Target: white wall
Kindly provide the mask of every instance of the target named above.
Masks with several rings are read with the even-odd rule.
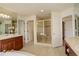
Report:
[[[75,35],[75,25],[74,21],[75,23],[75,18],[74,7],[70,7],[72,8],[69,8],[59,13],[60,12],[52,12],[51,18],[52,22],[51,21],[52,28],[51,26],[52,34],[52,46],[55,47],[62,46],[63,41],[62,40],[62,20],[63,18],[71,15],[72,17],[72,27],[73,25],[72,30],[73,33],[72,34],[73,38]]]
[[[53,47],[57,47],[62,45],[62,21],[60,13],[54,12],[52,12],[51,20],[51,24],[52,28],[51,26],[52,34],[52,45]]]

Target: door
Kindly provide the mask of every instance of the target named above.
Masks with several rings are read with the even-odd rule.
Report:
[[[23,20],[19,20],[18,23],[18,30],[19,34],[23,36],[23,41],[25,44],[25,21]]]
[[[34,22],[32,21],[27,21],[27,37],[28,41],[34,40]]]
[[[65,22],[64,27],[65,25],[64,29],[65,27],[64,32],[65,33],[64,38],[74,37],[73,36],[73,29],[72,24],[72,20],[68,19],[70,20],[63,21]]]

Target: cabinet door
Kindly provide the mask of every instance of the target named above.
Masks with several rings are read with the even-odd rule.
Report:
[[[14,46],[14,40],[13,39],[9,39],[7,42],[8,47],[7,48],[8,50],[12,50]]]
[[[21,49],[23,47],[23,43],[22,36],[18,37],[16,37],[15,40],[15,45],[14,49],[17,50]]]
[[[0,43],[0,52],[2,50],[1,47],[1,40]]]
[[[14,40],[10,39],[5,39],[7,40],[2,40],[1,44],[2,46],[2,50],[8,51],[6,50],[12,50],[14,45]]]
[[[5,50],[7,51],[8,49],[8,43],[7,45],[8,41],[6,40],[2,40],[1,42],[2,48],[0,49]]]

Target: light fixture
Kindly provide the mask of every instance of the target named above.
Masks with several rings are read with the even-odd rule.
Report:
[[[4,18],[7,18],[7,15],[4,15]]]
[[[10,16],[2,13],[1,12],[0,17],[5,18],[10,18]]]
[[[1,13],[0,16],[1,17],[3,17],[5,15]]]
[[[44,10],[42,9],[39,11],[44,12]]]
[[[10,16],[6,16],[9,18],[10,18]]]

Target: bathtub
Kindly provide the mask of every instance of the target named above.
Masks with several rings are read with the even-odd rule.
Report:
[[[9,51],[7,52],[0,52],[0,56],[35,56],[32,54],[27,52],[17,51]]]

